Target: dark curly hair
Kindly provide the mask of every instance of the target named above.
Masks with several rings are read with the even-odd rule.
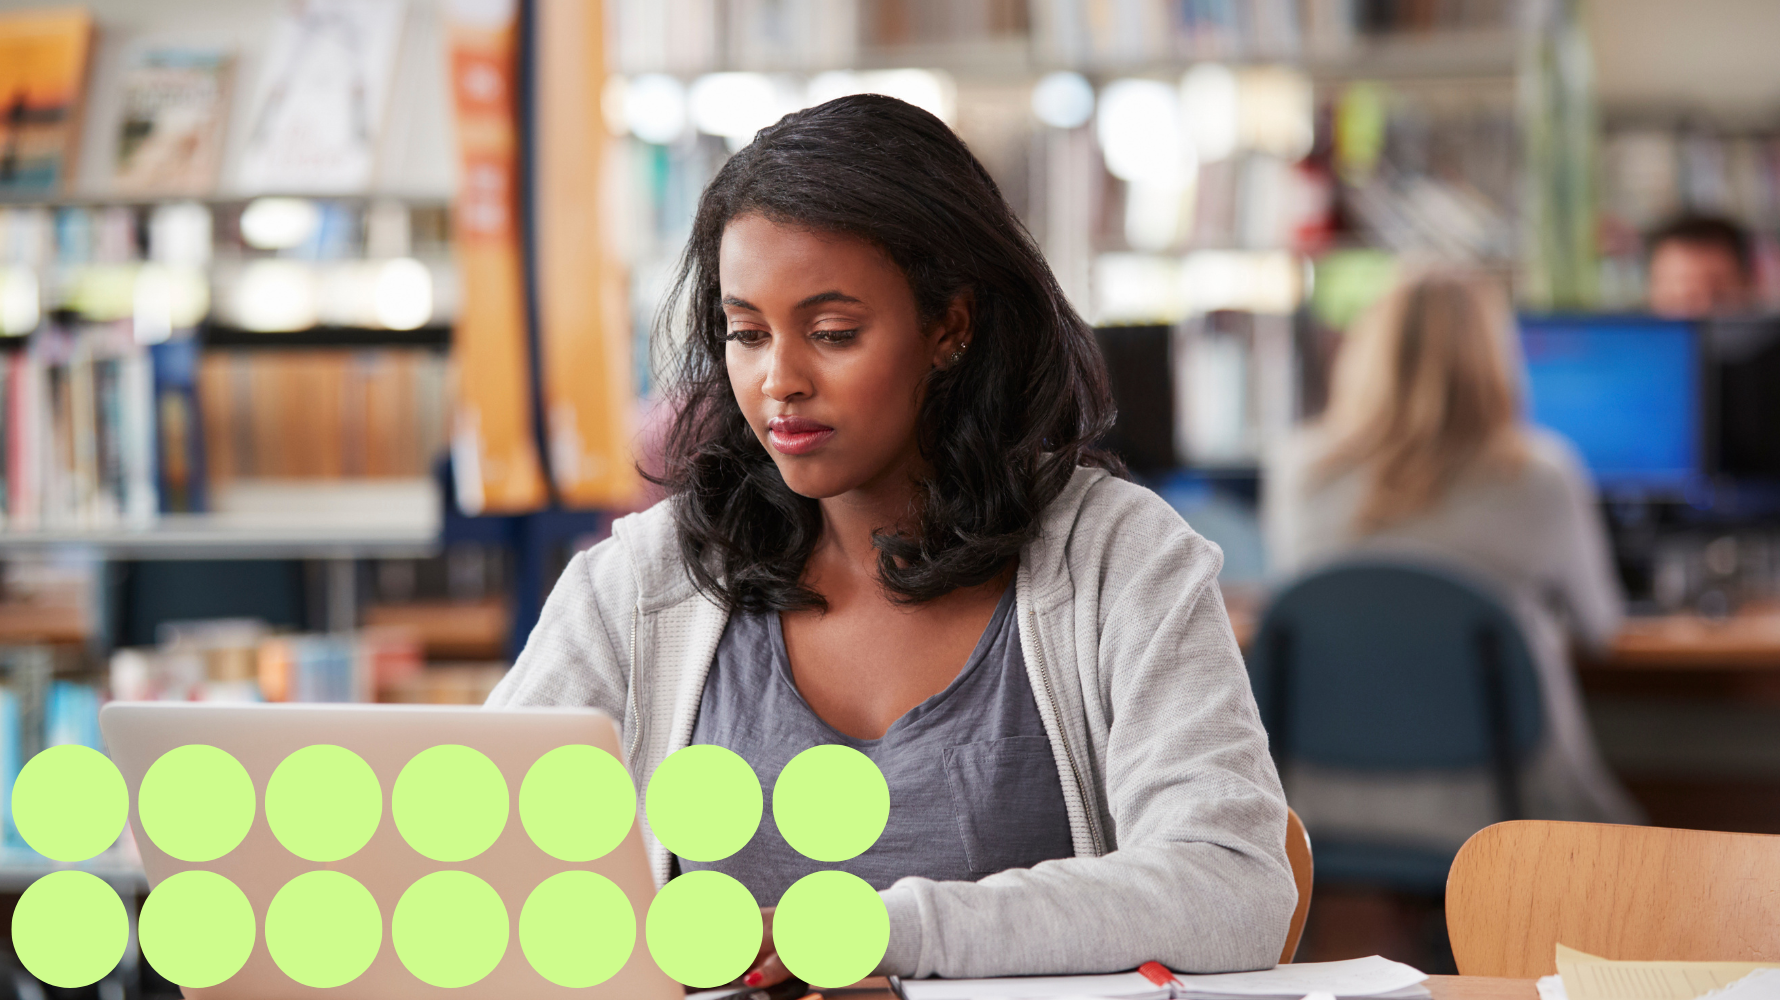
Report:
[[[730,220],[754,212],[779,223],[853,236],[879,247],[906,274],[923,324],[937,320],[960,292],[971,294],[971,349],[963,361],[929,375],[918,420],[919,448],[932,474],[918,485],[913,533],[878,532],[879,574],[892,599],[917,604],[996,577],[1034,533],[1039,514],[1083,463],[1123,473],[1118,460],[1095,445],[1114,418],[1107,376],[1092,330],[1070,306],[1036,245],[964,142],[936,117],[898,99],[858,94],[787,115],[730,158],[703,192],[674,286],[656,318],[657,344],[684,337],[668,379],[676,413],[666,442],[663,473],[649,477],[671,492],[679,548],[697,587],[729,608],[757,612],[825,607],[822,597],[800,582],[822,528],[818,503],[792,491],[749,426],[728,382],[718,268],[720,241]]]

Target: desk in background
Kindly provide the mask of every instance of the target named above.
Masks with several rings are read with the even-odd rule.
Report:
[[[1690,614],[1629,617],[1605,656],[1579,658],[1578,666],[1584,673],[1652,671],[1678,671],[1692,673],[1727,671],[1772,671],[1780,676],[1780,606],[1763,605],[1721,620]],[[1264,598],[1256,591],[1227,588],[1223,596],[1238,643],[1247,648],[1265,608]]]

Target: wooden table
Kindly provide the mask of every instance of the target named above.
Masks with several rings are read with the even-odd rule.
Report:
[[[1433,1000],[1536,1000],[1535,980],[1455,976],[1433,976],[1427,981]],[[856,986],[822,991],[823,1000],[895,1000],[895,996],[882,980],[868,980]]]
[[[1769,609],[1712,620],[1696,615],[1672,615],[1628,618],[1607,656],[1582,660],[1582,667],[1595,670],[1780,671],[1780,615]]]
[[[1780,608],[1768,603],[1721,620],[1690,614],[1629,617],[1605,656],[1578,658],[1579,669],[1598,672],[1780,672]],[[1254,634],[1265,605],[1260,593],[1233,589],[1225,593],[1226,606],[1237,640],[1246,648]]]

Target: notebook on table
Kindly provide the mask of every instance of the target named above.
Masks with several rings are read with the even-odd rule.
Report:
[[[1200,975],[1172,974],[1152,962],[1139,971],[1104,975],[978,979],[891,980],[903,1000],[1061,1000],[1065,998],[1103,998],[1107,1000],[1297,1000],[1313,993],[1325,993],[1341,1000],[1407,1000],[1429,996],[1425,974],[1408,965],[1375,956],[1337,962],[1288,964],[1257,972]]]

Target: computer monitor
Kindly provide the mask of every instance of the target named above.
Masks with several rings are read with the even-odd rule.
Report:
[[[1522,316],[1520,337],[1526,364],[1529,418],[1563,435],[1576,446],[1602,490],[1612,493],[1674,493],[1699,481],[1703,475],[1701,366],[1696,329],[1692,323],[1625,316]]]
[[[1780,483],[1780,316],[1713,320],[1703,327],[1707,368],[1714,390],[1709,423],[1713,472],[1733,482]]]

